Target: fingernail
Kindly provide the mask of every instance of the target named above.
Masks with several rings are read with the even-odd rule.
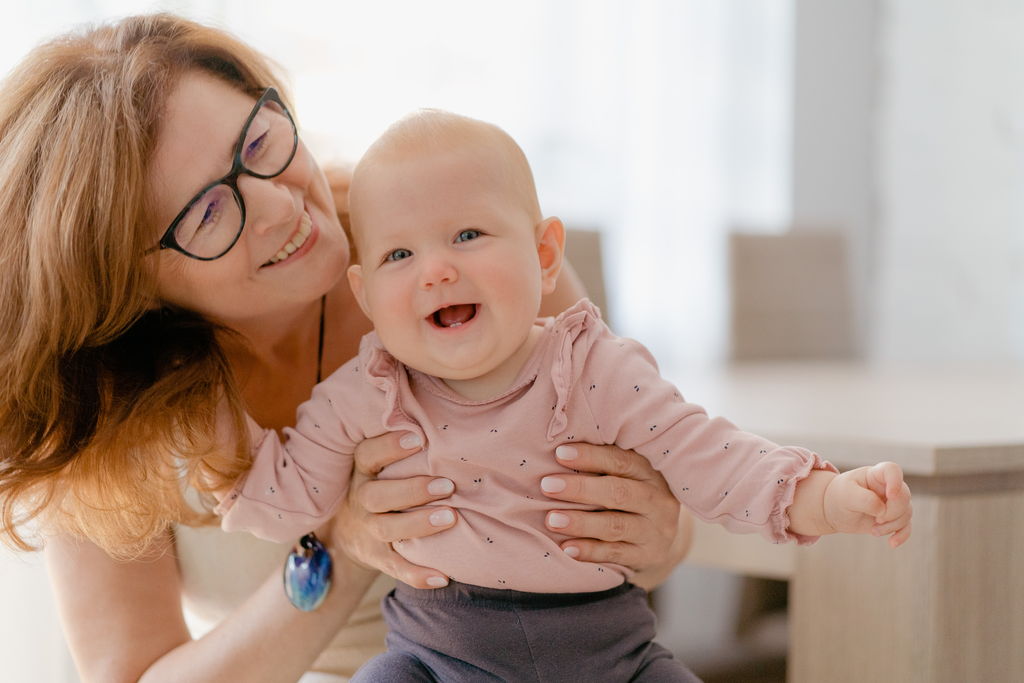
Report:
[[[567,555],[572,558],[576,558],[580,556],[580,551],[577,547],[573,546],[568,546],[563,548],[563,552]]]
[[[454,515],[452,511],[448,509],[442,509],[434,512],[429,515],[429,520],[432,526],[438,527],[442,526],[446,526],[454,522]]]
[[[556,448],[555,453],[557,458],[561,460],[572,460],[578,458],[578,452],[576,448],[568,445],[561,445]]]
[[[566,487],[565,481],[561,478],[548,476],[541,479],[541,487],[544,492],[551,493],[555,493],[563,491]]]
[[[429,586],[438,588],[447,586],[449,581],[445,578],[440,576],[432,576],[427,579],[426,582]]]
[[[412,433],[407,433],[401,437],[399,442],[401,447],[407,449],[418,447],[422,445],[422,439],[418,434]]]
[[[548,526],[554,528],[564,528],[568,526],[570,520],[567,515],[556,512],[550,512],[546,521]]]
[[[433,495],[441,495],[450,494],[454,491],[455,485],[451,480],[444,478],[436,478],[429,483],[427,487],[429,493]]]

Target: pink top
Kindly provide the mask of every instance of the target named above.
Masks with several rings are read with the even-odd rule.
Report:
[[[225,530],[246,530],[269,540],[290,541],[328,520],[347,488],[356,444],[389,431],[411,431],[423,436],[424,450],[383,470],[382,479],[425,475],[446,477],[455,482],[455,494],[438,504],[457,508],[460,517],[453,528],[426,538],[398,541],[394,548],[413,563],[434,568],[463,583],[533,592],[583,592],[613,588],[631,573],[620,565],[580,562],[563,553],[557,544],[569,537],[545,529],[544,516],[552,509],[582,509],[586,506],[547,499],[540,490],[541,477],[567,472],[554,458],[555,446],[570,442],[617,445],[644,455],[664,475],[676,497],[700,517],[741,533],[760,532],[774,542],[815,540],[787,532],[796,484],[814,469],[836,469],[806,449],[780,446],[740,430],[722,418],[711,419],[700,406],[685,402],[675,387],[659,376],[655,360],[640,343],[613,335],[590,302],[583,300],[556,318],[538,319],[545,332],[510,388],[482,402],[464,399],[438,379],[404,366],[383,349],[375,332],[364,336],[359,355],[322,382],[299,409],[297,428],[286,428],[284,446],[273,431],[254,427],[254,466],[218,507]]]

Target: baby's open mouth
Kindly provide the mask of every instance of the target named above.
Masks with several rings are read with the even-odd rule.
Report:
[[[457,304],[440,308],[427,318],[436,326],[443,328],[449,328],[458,327],[470,321],[475,317],[477,310],[477,304]]]

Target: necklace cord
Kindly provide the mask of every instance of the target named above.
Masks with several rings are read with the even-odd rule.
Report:
[[[322,379],[322,367],[325,324],[325,310],[326,294],[321,297],[320,306],[319,328],[318,335],[317,360],[316,383],[319,384]]]

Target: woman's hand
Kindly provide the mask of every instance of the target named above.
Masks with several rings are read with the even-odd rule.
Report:
[[[454,484],[448,479],[422,476],[393,480],[379,480],[372,478],[386,466],[419,451],[421,447],[415,436],[407,433],[390,433],[363,441],[356,449],[354,474],[347,497],[334,519],[331,534],[334,547],[341,549],[358,563],[377,569],[418,589],[447,586],[448,578],[438,571],[412,564],[392,549],[391,543],[398,540],[428,536],[454,526],[457,514],[451,507],[433,507],[411,511],[407,509],[446,498],[454,491]]]
[[[576,537],[562,543],[561,547],[571,556],[582,561],[617,563],[635,570],[634,583],[649,590],[663,581],[688,552],[692,539],[692,518],[674,497],[664,479],[643,456],[616,447],[574,443],[556,448],[556,456],[562,465],[582,472],[544,477],[541,483],[542,491],[550,498],[604,507],[601,511],[554,510],[548,513],[545,523],[550,530]]]

